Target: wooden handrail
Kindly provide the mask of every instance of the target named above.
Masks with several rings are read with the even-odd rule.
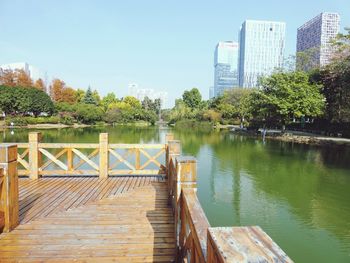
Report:
[[[180,226],[179,241],[180,249],[178,258],[182,263],[187,253],[188,249],[191,253],[191,259],[195,262],[206,262],[207,238],[207,231],[210,225],[204,212],[197,197],[195,189],[188,189],[183,189],[181,193],[180,210]]]
[[[292,261],[264,231],[259,227],[223,227],[215,228],[211,227],[197,197],[196,190],[197,165],[195,157],[179,157],[181,153],[179,141],[173,140],[173,136],[167,134],[167,138],[171,138],[167,145],[167,170],[169,199],[174,212],[175,222],[175,234],[177,245],[177,262],[201,262],[214,263],[218,262],[222,263],[229,262],[273,262],[288,263]]]
[[[165,157],[167,144],[110,144],[108,141],[108,133],[100,133],[99,143],[41,143],[41,134],[37,132],[29,133],[29,143],[17,143],[18,148],[22,151],[18,155],[18,160],[19,166],[18,173],[22,176],[28,176],[32,179],[37,179],[41,176],[67,175],[85,175],[98,176],[101,178],[106,178],[113,175],[165,175],[166,168]]]

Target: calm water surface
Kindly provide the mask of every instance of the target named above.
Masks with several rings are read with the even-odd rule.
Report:
[[[229,226],[260,225],[283,249],[295,262],[350,262],[350,148],[332,148],[303,145],[274,141],[263,142],[259,139],[235,135],[225,132],[173,131],[177,139],[181,140],[184,154],[197,156],[198,162],[198,196],[212,226]],[[107,131],[110,135],[110,143],[150,143],[163,142],[164,136],[170,130],[154,128],[111,127],[107,128],[63,129],[59,130],[41,130],[44,142],[98,142],[98,133]],[[6,130],[1,133],[0,142],[27,142],[27,130]]]

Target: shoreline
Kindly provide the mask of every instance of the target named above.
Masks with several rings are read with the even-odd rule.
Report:
[[[299,135],[288,133],[284,133],[286,134],[276,135],[266,135],[266,140],[272,140],[285,142],[289,142],[301,144],[320,146],[344,146],[349,147],[350,145],[350,138],[331,137],[316,135]],[[254,132],[230,131],[231,133],[241,135],[250,136],[262,139],[262,135],[261,134],[257,134]]]

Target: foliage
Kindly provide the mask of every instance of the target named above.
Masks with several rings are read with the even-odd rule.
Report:
[[[63,90],[65,87],[65,83],[59,79],[55,78],[57,79],[53,79],[52,82],[50,90],[50,94],[53,101],[58,102],[64,101],[62,99],[62,94]]]
[[[33,85],[33,81],[27,73],[22,69],[10,70],[12,69],[6,69],[4,70],[0,69],[0,83],[5,86],[12,87],[20,86],[23,87],[32,87]]]
[[[84,104],[88,104],[97,105],[98,104],[94,96],[92,91],[91,90],[90,86],[89,86],[82,100],[82,101]]]
[[[194,88],[189,91],[186,90],[183,94],[182,99],[186,106],[192,108],[192,109],[197,108],[198,108],[201,102],[202,98],[202,97],[198,89],[196,88]]]
[[[205,111],[204,111],[202,115],[202,119],[205,121],[209,121],[215,123],[220,122],[221,118],[221,116],[222,114],[214,110],[210,109]]]
[[[92,124],[98,121],[101,121],[104,115],[102,109],[92,104],[88,104],[80,103],[82,104],[77,104],[76,111],[76,117],[78,121],[83,123],[86,124]]]
[[[109,93],[104,97],[103,98],[101,102],[101,106],[103,107],[104,111],[107,111],[110,105],[111,105],[117,102],[119,100],[115,97],[117,96],[112,92],[113,93]]]
[[[13,122],[14,126],[25,126],[29,124],[33,125],[38,124],[55,124],[60,123],[61,119],[59,116],[43,117],[33,117],[28,116],[24,117],[11,117],[6,119],[6,125],[10,126]]]
[[[54,107],[52,102],[49,96],[44,92],[35,88],[11,87],[4,86],[0,86],[0,108],[5,114],[18,115],[16,114],[23,115],[33,113],[36,117],[41,113],[45,113],[50,115],[54,112]]]
[[[301,72],[291,72],[285,73],[276,73],[261,80],[262,89],[253,93],[251,100],[254,104],[252,107],[254,115],[271,122],[284,124],[289,122],[292,118],[299,118],[304,116],[311,117],[317,117],[322,115],[325,104],[323,95],[320,92],[320,86],[315,84],[310,84],[308,74]]]
[[[41,78],[40,78],[36,80],[34,84],[34,87],[40,90],[45,91],[46,88],[44,82]]]

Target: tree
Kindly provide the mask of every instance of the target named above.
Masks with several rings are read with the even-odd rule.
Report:
[[[92,98],[93,96],[96,105],[100,105],[101,99],[99,94],[97,90],[94,90],[92,93]]]
[[[14,71],[10,69],[4,69],[6,70],[0,69],[0,84],[9,87],[13,87],[17,85],[16,79],[16,75]]]
[[[294,118],[307,117],[317,117],[323,114],[325,103],[325,98],[320,92],[321,86],[314,84],[310,84],[308,75],[303,72],[290,72],[288,73],[276,73],[268,77],[261,79],[262,89],[257,91],[252,94],[251,100],[253,108],[252,109],[255,115],[264,119],[269,123],[279,123],[284,125]]]
[[[139,100],[136,98],[132,96],[125,96],[127,97],[123,98],[123,102],[131,106],[131,107],[141,109],[142,106]]]
[[[141,103],[142,104],[142,108],[146,110],[153,110],[154,107],[153,102],[148,96],[146,96]]]
[[[94,123],[98,121],[101,121],[104,114],[102,110],[98,107],[92,104],[87,104],[81,103],[83,104],[78,104],[76,112],[76,114],[78,121],[79,121],[86,124],[90,124]]]
[[[95,105],[98,103],[95,100],[95,99],[91,90],[90,86],[89,86],[86,92],[82,101],[83,103],[87,104],[91,104]]]
[[[194,108],[198,108],[201,102],[202,98],[202,97],[198,89],[196,88],[194,88],[189,91],[186,90],[183,94],[182,98],[184,103],[189,107],[193,109]]]
[[[104,117],[104,120],[108,123],[112,124],[114,123],[121,122],[122,120],[122,113],[121,109],[117,108],[111,108],[113,109],[108,109]]]
[[[16,86],[27,87],[31,87],[33,86],[33,82],[29,75],[22,69],[17,69],[15,70],[16,80]]]
[[[69,87],[67,87],[62,90],[61,97],[59,101],[60,102],[66,102],[70,104],[72,104],[76,102],[76,91],[73,89]]]
[[[48,95],[43,91],[36,88],[29,88],[27,91],[28,95],[31,99],[31,102],[29,106],[29,111],[33,113],[35,117],[36,117],[42,113],[45,113],[51,116],[54,110],[54,106],[53,103]]]
[[[23,115],[27,114],[31,112],[36,116],[42,113],[52,114],[54,107],[52,102],[48,95],[43,91],[33,88],[14,87],[0,86],[0,108],[5,114],[18,115]]]
[[[45,91],[46,88],[44,82],[41,78],[40,78],[36,80],[34,84],[34,87],[40,90]]]
[[[65,83],[59,79],[58,80],[57,78],[52,80],[52,86],[51,84],[50,94],[53,101],[57,102],[62,101],[62,94],[65,87]]]
[[[82,102],[85,95],[85,91],[81,89],[77,89],[75,93],[75,101],[76,103],[80,103]]]
[[[101,102],[102,108],[103,106],[104,111],[107,111],[110,105],[117,102],[118,101],[115,94],[112,92],[113,93],[109,93],[104,97],[103,98]]]

